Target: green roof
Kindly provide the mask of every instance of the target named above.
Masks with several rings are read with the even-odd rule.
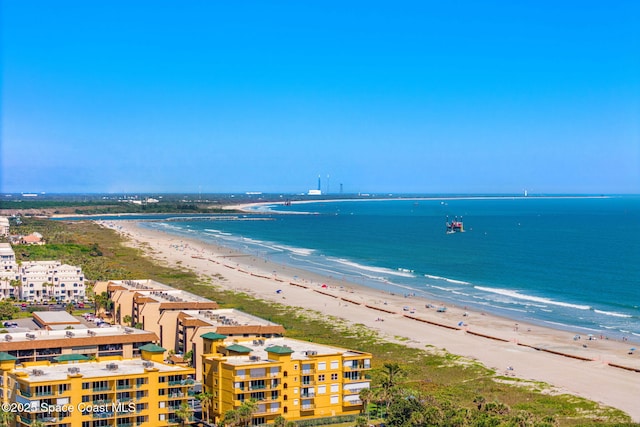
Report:
[[[227,345],[226,349],[237,353],[250,353],[252,350],[249,348],[241,345],[235,344],[232,345],[228,346]]]
[[[54,358],[57,362],[80,361],[89,360],[89,357],[79,354],[66,354],[64,355],[58,356]]]
[[[275,345],[265,349],[266,351],[270,353],[283,354],[290,354],[294,352],[294,350],[289,347],[285,346],[281,346]]]
[[[17,357],[13,356],[8,353],[4,352],[0,352],[0,361],[12,361],[17,360]]]
[[[154,353],[163,353],[167,350],[155,344],[150,343],[143,346],[139,348],[142,352],[143,351]]]
[[[222,340],[228,337],[225,335],[218,334],[213,332],[209,332],[202,335],[201,336],[202,338],[210,340]]]

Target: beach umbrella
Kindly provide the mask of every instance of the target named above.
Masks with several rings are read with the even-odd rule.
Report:
[[[322,287],[323,288],[327,288],[327,285],[326,284],[322,284],[321,288]]]
[[[633,347],[629,349],[631,350],[629,351],[633,351],[632,352],[637,350],[635,349],[637,348]]]

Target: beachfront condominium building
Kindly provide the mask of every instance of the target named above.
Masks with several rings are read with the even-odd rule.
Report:
[[[84,277],[83,273],[80,267],[63,264],[59,261],[30,261],[22,263],[19,267],[19,272],[21,284],[20,289],[20,299],[31,302],[54,300],[58,302],[81,302],[85,301],[86,291]]]
[[[163,363],[165,349],[153,344],[141,347],[141,358],[129,359],[118,357],[106,357],[91,361],[80,355],[71,355],[57,358],[56,363],[40,362],[17,364],[16,358],[4,352],[0,353],[1,387],[3,407],[14,409],[15,425],[19,427],[31,426],[35,423],[67,427],[88,427],[169,426],[181,423],[180,411],[181,405],[188,405],[193,384],[193,369]]]
[[[190,363],[196,370],[196,378],[201,378],[202,370],[202,359],[198,356],[202,353],[204,344],[201,336],[208,332],[223,334],[230,337],[253,338],[267,338],[283,336],[285,330],[282,325],[233,309],[218,309],[217,302],[150,280],[126,280],[96,283],[94,289],[97,294],[106,291],[114,303],[114,320],[121,324],[125,324],[124,320],[127,315],[131,318],[131,324],[139,326],[158,335],[160,345],[172,351],[170,358],[174,363]],[[184,359],[187,354],[192,355],[190,360]]]
[[[150,280],[122,280],[120,281],[99,282],[94,285],[94,291],[97,295],[105,291],[113,302],[114,322],[123,323],[126,316],[130,316],[132,325],[138,325],[142,328],[152,331],[161,336],[158,320],[165,311],[197,310],[218,309],[218,303],[188,292],[176,289],[164,284]]]
[[[10,226],[8,217],[0,216],[0,236],[8,238],[10,234]]]
[[[4,333],[0,335],[0,350],[16,358],[17,363],[53,361],[59,356],[79,355],[91,358],[110,356],[119,356],[125,358],[139,357],[141,353],[141,348],[148,344],[157,342],[157,336],[151,332],[118,326],[114,326],[103,328],[87,328],[80,324],[66,322],[61,324],[56,317],[65,312],[34,313],[34,321],[38,324],[43,324],[43,329]],[[12,331],[15,329],[6,329]]]
[[[249,339],[258,339],[280,337],[284,336],[285,330],[283,326],[235,309],[218,309],[216,310],[187,310],[176,312],[164,311],[159,320],[161,341],[161,345],[175,349],[175,353],[185,355],[190,352],[192,358],[188,361],[196,370],[196,378],[201,378],[202,372],[202,358],[198,356],[204,353],[204,343],[203,334],[210,333],[222,334],[230,338]]]
[[[83,302],[86,295],[84,276],[80,267],[63,264],[59,261],[28,261],[18,264],[13,247],[8,243],[0,243],[0,299],[9,298],[21,299],[30,302],[38,302],[54,300],[58,302]]]
[[[279,415],[288,420],[296,420],[358,414],[362,409],[362,403],[359,397],[360,390],[371,387],[367,374],[371,367],[371,354],[285,338],[255,339],[251,340],[231,339],[221,334],[209,333],[203,335],[205,342],[203,358],[204,372],[203,386],[213,397],[210,412],[216,424],[222,421],[227,411],[239,408],[244,402],[254,398],[258,405],[252,420],[252,424],[272,423]]]
[[[0,243],[0,299],[15,297],[20,294],[20,277],[16,260],[15,253],[12,247],[9,243]]]

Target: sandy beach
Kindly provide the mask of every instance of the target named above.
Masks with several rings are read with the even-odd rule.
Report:
[[[407,295],[395,295],[280,265],[226,248],[139,227],[135,221],[120,220],[116,221],[103,220],[96,222],[118,232],[153,258],[173,266],[190,269],[203,276],[210,276],[215,285],[250,294],[261,299],[311,310],[340,318],[350,323],[364,324],[388,340],[423,349],[431,346],[478,361],[501,374],[550,384],[554,392],[575,394],[627,412],[635,422],[640,422],[640,407],[637,403],[640,395],[640,352],[628,353],[633,343],[596,336],[591,338],[578,331],[570,332],[521,323],[508,319],[449,305],[442,312],[441,303]]]

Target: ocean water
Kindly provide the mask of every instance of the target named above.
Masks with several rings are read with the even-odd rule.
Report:
[[[143,222],[145,226],[225,245],[283,264],[295,266],[329,276],[335,281],[348,281],[398,294],[410,294],[506,316],[515,319],[578,332],[599,334],[636,341],[640,340],[640,197],[566,198],[518,198],[496,199],[402,200],[316,202],[287,206],[276,204],[257,207],[252,214],[201,218],[174,218]],[[445,223],[447,216],[452,220],[456,215],[464,221],[465,233],[446,234]]]

